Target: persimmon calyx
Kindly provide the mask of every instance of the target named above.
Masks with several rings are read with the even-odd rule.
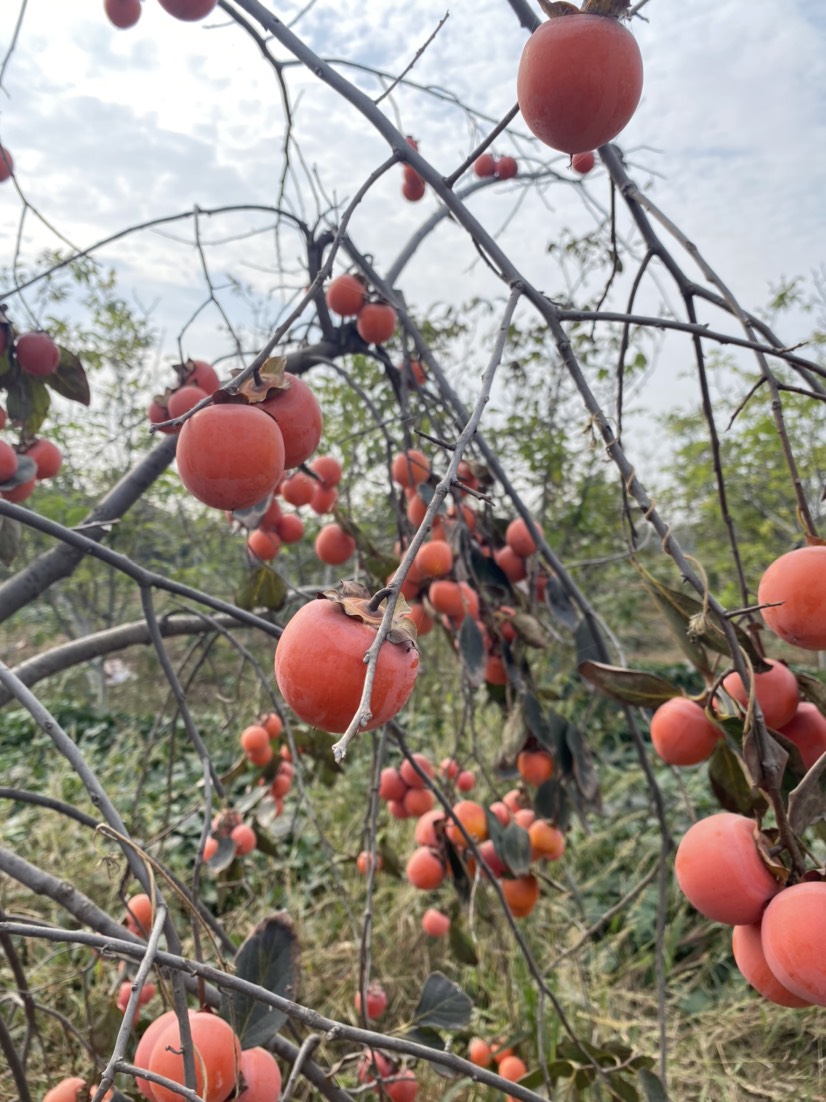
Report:
[[[258,370],[249,376],[237,389],[235,393],[244,397],[251,404],[257,404],[275,395],[276,391],[289,389],[290,381],[286,376],[287,359],[283,356],[275,356],[267,359]]]
[[[568,15],[580,14],[580,10],[576,5],[565,0],[539,0],[540,6],[545,14],[550,18],[556,18]]]
[[[318,599],[326,599],[338,605],[343,613],[371,627],[377,631],[383,619],[384,613],[384,602],[375,610],[371,608],[372,595],[369,589],[360,583],[352,580],[345,580],[338,583],[336,587],[324,591],[318,594]],[[416,626],[410,614],[410,607],[404,597],[399,593],[394,610],[392,624],[385,640],[391,643],[416,646]]]
[[[592,14],[616,19],[627,18],[631,0],[584,0],[581,9],[567,0],[539,0],[540,7],[550,19],[575,14]]]

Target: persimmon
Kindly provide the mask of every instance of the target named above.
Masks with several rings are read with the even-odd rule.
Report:
[[[339,484],[344,473],[335,455],[317,455],[309,466],[313,473],[318,476],[325,489],[329,489]]]
[[[489,654],[486,659],[484,670],[484,681],[491,685],[498,685],[502,686],[507,684],[509,679],[503,659],[499,655]]]
[[[184,21],[196,21],[206,17],[215,7],[218,0],[159,0],[162,8],[177,19]]]
[[[251,531],[247,538],[247,548],[251,555],[263,562],[269,562],[277,556],[281,546],[281,537],[274,531],[266,531],[260,527]]]
[[[456,778],[456,786],[459,791],[464,792],[468,792],[472,791],[476,784],[476,777],[472,770],[461,770]]]
[[[151,928],[154,917],[152,903],[148,894],[141,892],[132,896],[127,900],[125,922],[127,929],[142,937],[147,937]]]
[[[382,769],[380,776],[379,789],[379,797],[384,800],[399,800],[403,798],[408,786],[401,777],[398,770],[395,767],[389,766]]]
[[[630,32],[615,19],[601,15],[577,13],[547,20],[535,30],[524,46],[517,73],[517,98],[523,119],[534,135],[551,148],[571,154],[594,150],[616,137],[632,117],[642,93],[643,69],[639,47]]]
[[[386,1056],[378,1050],[365,1049],[365,1052],[359,1063],[357,1071],[357,1077],[360,1083],[367,1086],[374,1085],[376,1073],[382,1080],[394,1075],[393,1066]]]
[[[272,1102],[280,1096],[282,1080],[281,1071],[273,1055],[262,1047],[258,1046],[242,1051],[239,1061],[240,1078],[245,1085],[235,1098],[235,1102]]]
[[[342,317],[351,317],[356,316],[365,304],[365,287],[363,282],[355,276],[347,273],[336,277],[329,283],[325,295],[326,302],[330,310]]]
[[[0,483],[4,483],[10,480],[14,475],[18,467],[18,456],[13,447],[4,440],[0,440]]]
[[[413,762],[406,758],[401,764],[399,768],[400,777],[408,787],[422,789],[427,787],[427,780],[423,778],[414,766],[413,761],[428,778],[432,779],[435,775],[435,770],[433,764],[427,756],[419,752],[414,752],[412,756]]]
[[[180,417],[208,396],[202,388],[192,385],[184,385],[171,393],[167,402],[167,411],[169,419]]]
[[[476,1036],[471,1039],[468,1045],[468,1060],[476,1065],[480,1067],[486,1068],[490,1067],[493,1061],[493,1057],[491,1047],[487,1041],[480,1037]]]
[[[361,875],[366,876],[372,867],[377,872],[381,870],[383,862],[380,854],[374,854],[369,851],[363,850],[358,855],[356,861],[356,866]]]
[[[435,625],[433,619],[427,615],[420,601],[412,601],[410,605],[410,618],[414,623],[416,627],[417,637],[425,635],[432,631]]]
[[[508,579],[513,583],[523,580],[527,577],[527,569],[524,558],[516,554],[510,546],[506,545],[494,552],[493,558]]]
[[[736,965],[746,981],[757,991],[767,999],[782,1006],[793,1008],[798,1008],[811,1005],[811,1001],[800,997],[784,987],[768,965],[762,943],[762,922],[758,924],[734,926],[732,932],[732,949]]]
[[[824,940],[826,936],[826,881],[806,881],[787,887],[772,899],[763,916],[761,932],[762,947],[769,967],[783,987],[799,997],[819,1006],[826,1006],[826,960],[823,953]]]
[[[793,672],[781,662],[769,662],[770,668],[767,672],[753,674],[754,692],[768,726],[777,729],[789,722],[797,709],[799,701],[799,690],[797,680]],[[745,709],[748,702],[748,695],[739,674],[733,672],[724,678],[722,684],[724,690]]]
[[[240,823],[231,830],[230,836],[235,845],[236,853],[240,856],[244,856],[252,852],[256,848],[257,840],[255,833],[252,827],[244,823]]]
[[[110,22],[118,29],[128,29],[135,25],[139,20],[142,8],[140,0],[104,0],[104,10]]]
[[[323,429],[323,417],[320,405],[313,391],[303,379],[289,372],[284,372],[284,386],[277,388],[271,396],[259,404],[259,408],[274,418],[281,430],[285,449],[285,469],[292,469],[301,465],[314,453],[320,441]]]
[[[319,515],[323,515],[332,511],[336,503],[338,496],[338,490],[334,487],[328,487],[316,483],[309,503],[312,510]]]
[[[524,876],[511,879],[506,878],[501,880],[501,887],[507,903],[514,917],[520,918],[528,916],[534,908],[539,898],[539,882],[534,875],[529,874]]]
[[[449,545],[443,541],[435,541],[422,544],[415,556],[414,564],[422,578],[431,578],[442,577],[450,572],[453,565],[453,553]]]
[[[526,523],[523,518],[519,517],[511,521],[507,527],[505,537],[506,543],[516,555],[524,559],[534,553],[537,549],[537,544]],[[542,528],[535,522],[533,523],[542,536]]]
[[[809,650],[826,650],[826,545],[816,545],[799,548],[779,557],[767,568],[760,581],[757,594],[763,620],[770,630],[790,644]]]
[[[528,828],[531,845],[531,855],[533,860],[558,860],[563,854],[566,847],[565,835],[558,827],[544,819],[536,819]]]
[[[134,1057],[134,1063],[136,1067],[150,1070],[149,1063],[156,1042],[170,1024],[177,1021],[177,1015],[175,1010],[170,1010],[163,1013],[149,1024],[139,1040]],[[135,1084],[140,1094],[151,1102],[158,1102],[154,1093],[155,1084],[140,1077],[136,1077]],[[190,1018],[195,1013],[191,1009],[188,1013]]]
[[[526,783],[537,787],[552,776],[554,767],[553,758],[547,751],[541,750],[532,751],[523,749],[517,756],[517,768],[522,778]]]
[[[397,316],[395,309],[390,304],[379,302],[367,303],[360,311],[357,317],[356,327],[359,334],[366,343],[382,344],[391,338],[396,328]]]
[[[495,801],[489,806],[489,810],[503,826],[507,826],[512,818],[512,813],[508,806],[502,801]]]
[[[513,1082],[517,1081],[527,1074],[527,1068],[524,1062],[519,1056],[511,1054],[503,1058],[499,1064],[498,1069],[499,1074],[504,1078]]]
[[[62,467],[63,454],[60,448],[50,440],[41,437],[33,441],[26,449],[25,454],[35,461],[37,469],[35,477],[38,481],[54,477]]]
[[[283,730],[283,722],[277,713],[271,712],[265,716],[261,724],[266,729],[268,734],[271,739],[275,739],[279,737]]]
[[[332,523],[322,527],[317,534],[314,545],[315,553],[320,561],[328,565],[341,565],[351,557],[356,549],[356,540],[337,523]]]
[[[513,821],[527,832],[536,819],[536,811],[531,807],[522,807],[513,812]]]
[[[253,406],[230,403],[207,406],[193,414],[184,424],[178,437],[177,458],[178,471],[182,481],[191,494],[206,505],[219,509],[232,510],[247,508],[264,500],[274,489],[284,471],[284,445],[280,429],[273,419]]]
[[[674,697],[660,705],[653,714],[650,725],[650,732],[653,746],[660,758],[667,763],[676,766],[685,766],[697,764],[708,759],[722,737],[722,732],[707,715],[700,704],[686,697]]]
[[[571,168],[581,175],[586,175],[595,167],[595,156],[593,151],[587,151],[574,154],[571,159]]]
[[[448,933],[450,926],[450,919],[448,915],[435,908],[429,908],[424,913],[422,917],[422,928],[427,935],[434,938],[439,938],[443,937]]]
[[[515,177],[518,173],[518,164],[515,158],[509,155],[505,155],[497,159],[495,169],[495,173],[498,179],[505,180]]]
[[[56,344],[45,332],[39,331],[23,333],[16,339],[15,350],[17,360],[21,370],[30,376],[39,377],[52,375],[57,371],[60,360],[60,350]]]
[[[434,890],[440,886],[445,876],[445,868],[443,862],[436,852],[428,847],[421,846],[416,848],[408,859],[406,867],[406,876],[411,885],[420,890]]]
[[[0,146],[0,182],[4,182],[10,178],[14,172],[14,160],[9,150],[4,147]]]
[[[263,725],[250,725],[242,731],[239,740],[242,750],[251,763],[257,766],[264,766],[272,759],[273,751],[268,730]]]
[[[374,980],[368,986],[366,992],[366,1017],[371,1020],[376,1020],[382,1017],[386,1011],[388,1003],[388,997],[380,981]],[[361,1014],[362,1000],[361,991],[356,991],[354,1001],[356,1011]]]
[[[402,194],[404,198],[411,202],[416,202],[420,200],[424,197],[426,190],[425,180],[417,173],[413,172],[409,173],[405,172],[402,188]]]
[[[445,822],[445,810],[441,807],[434,807],[419,817],[414,830],[414,840],[418,846],[437,847],[439,843],[439,837],[436,831],[436,824]]]
[[[504,877],[508,871],[504,863],[496,851],[493,841],[491,839],[487,839],[478,846],[479,854],[484,861],[493,877],[500,878]]]
[[[46,1092],[43,1098],[43,1102],[78,1102],[78,1098],[85,1096],[87,1085],[87,1081],[81,1077],[73,1076],[64,1079]]]
[[[491,153],[482,153],[476,159],[473,164],[473,171],[476,176],[480,178],[487,178],[494,177],[496,172],[496,159]]]
[[[300,541],[304,534],[304,524],[301,518],[296,514],[283,514],[275,523],[275,531],[283,543],[288,544],[292,544]]]
[[[406,792],[402,801],[406,817],[419,817],[432,809],[435,803],[435,797],[431,789],[410,787]]]
[[[309,504],[312,499],[317,483],[311,476],[302,471],[297,471],[288,478],[281,484],[281,495],[288,503],[298,507]]]
[[[420,495],[414,492],[409,496],[406,511],[407,518],[414,528],[418,528],[424,519],[428,507],[427,504]]]
[[[212,395],[220,386],[220,379],[214,367],[206,361],[197,359],[189,359],[183,366],[182,384],[186,385],[194,385],[205,391],[208,395]]]
[[[202,857],[205,862],[210,861],[213,856],[217,853],[219,846],[218,840],[210,834],[205,840],[202,853]]]
[[[418,1091],[418,1082],[414,1072],[408,1068],[402,1068],[396,1072],[384,1086],[384,1090],[391,1102],[415,1102]]]
[[[207,1102],[224,1102],[236,1085],[242,1046],[231,1025],[216,1015],[204,1011],[191,1014],[189,1023],[195,1059],[196,1091]],[[176,1018],[165,1027],[156,1040],[149,1059],[148,1070],[183,1085],[185,1078],[182,1044],[179,1022]],[[152,1087],[156,1102],[180,1102],[180,1095],[172,1089],[153,1082]]]
[[[488,836],[487,820],[484,808],[477,802],[470,800],[461,800],[453,805],[451,817],[447,820],[446,833],[451,842],[459,848],[465,848],[467,843],[457,824],[461,825],[470,837],[476,842],[484,841]]]
[[[679,886],[691,904],[707,918],[730,925],[749,925],[758,922],[768,901],[780,891],[781,885],[761,859],[756,844],[753,820],[731,812],[718,812],[696,822],[690,827],[678,845],[675,860],[675,873]]]
[[[813,703],[801,701],[790,721],[778,730],[798,747],[805,769],[809,770],[826,750],[826,718]]]
[[[367,669],[363,658],[374,640],[383,614],[370,610],[370,595],[366,589],[351,583],[302,606],[288,622],[277,644],[274,662],[275,678],[284,699],[304,722],[328,732],[344,732],[357,713]],[[418,670],[419,654],[412,637],[412,625],[408,631],[400,617],[392,633],[399,641],[385,640],[379,652],[369,705],[372,715],[362,729],[372,730],[397,714],[411,694]]]
[[[410,449],[396,455],[391,465],[391,474],[394,481],[399,485],[405,487],[411,487],[424,482],[429,478],[431,471],[430,460],[419,449]]]

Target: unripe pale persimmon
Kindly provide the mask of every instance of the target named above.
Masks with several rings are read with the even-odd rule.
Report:
[[[675,860],[675,874],[680,887],[690,902],[700,913],[713,920],[731,925],[749,925],[758,922],[768,901],[781,890],[781,885],[762,861],[757,849],[753,820],[730,812],[718,812],[694,823],[683,837],[678,847]]]

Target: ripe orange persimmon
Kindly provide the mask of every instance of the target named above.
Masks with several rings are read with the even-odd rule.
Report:
[[[35,477],[38,481],[52,477],[58,473],[62,464],[63,455],[60,449],[51,441],[44,438],[37,438],[26,449],[25,454],[36,462],[37,469]]]
[[[420,602],[416,601],[412,601],[409,607],[409,615],[416,627],[417,637],[424,636],[434,629],[434,622],[432,618],[428,616]]]
[[[755,695],[759,703],[768,726],[777,729],[789,722],[797,709],[799,701],[799,692],[797,680],[793,672],[781,662],[770,662],[770,669],[763,673],[756,673],[753,678]],[[733,672],[724,678],[722,684],[724,690],[743,707],[747,707],[748,697],[739,674]]]
[[[625,127],[635,111],[642,92],[643,70],[639,47],[630,32],[615,19],[601,15],[576,13],[570,16],[553,18],[539,26],[525,44],[520,60],[517,77],[517,98],[523,118],[529,129],[544,143],[552,148],[571,154],[593,150],[610,141]]]
[[[14,171],[14,160],[9,150],[4,147],[0,146],[0,182],[4,182],[12,176]]]
[[[760,581],[757,594],[763,619],[770,630],[790,644],[806,649],[815,650],[826,650],[826,545],[800,547],[781,556],[768,567]]]
[[[357,1074],[359,1082],[365,1085],[374,1085],[376,1074],[383,1079],[393,1076],[393,1066],[386,1056],[378,1050],[365,1049],[364,1054],[358,1065]]]
[[[282,1078],[280,1069],[273,1055],[263,1047],[254,1047],[242,1051],[238,1066],[246,1087],[235,1097],[235,1102],[272,1102],[280,1096]]]
[[[0,440],[0,483],[5,483],[13,477],[18,467],[18,456],[14,448],[4,440]]]
[[[819,1006],[826,1006],[826,960],[823,953],[824,940],[826,936],[826,881],[800,882],[785,889],[772,899],[763,916],[761,932],[762,946],[768,966],[783,987],[799,997]]]
[[[792,1008],[798,1008],[811,1005],[811,1000],[801,998],[786,988],[774,974],[767,963],[762,944],[761,924],[733,926],[732,935],[732,949],[736,965],[746,981],[757,991],[766,998],[779,1005]]]
[[[304,534],[304,524],[301,518],[295,514],[286,514],[279,517],[275,524],[275,531],[284,544],[292,544],[300,541]]]
[[[56,372],[60,362],[60,349],[46,332],[39,331],[32,331],[21,335],[16,340],[15,351],[20,368],[26,374],[37,377],[47,376]]]
[[[316,514],[321,515],[331,512],[335,506],[338,496],[338,490],[334,487],[327,487],[323,485],[315,484],[310,502],[310,507]]]
[[[240,1043],[231,1026],[217,1015],[204,1012],[191,1013],[189,1024],[195,1056],[196,1089],[206,1102],[224,1102],[235,1087],[241,1054]],[[165,1027],[156,1040],[149,1059],[148,1070],[183,1085],[185,1077],[179,1022],[176,1018]],[[157,1102],[180,1102],[180,1095],[171,1089],[154,1082],[151,1088]]]
[[[722,737],[722,732],[709,718],[701,705],[686,697],[674,697],[660,705],[653,714],[650,726],[650,732],[653,746],[660,758],[671,765],[680,766],[694,765],[707,760]]]
[[[401,1068],[392,1076],[390,1081],[385,1084],[384,1089],[391,1102],[415,1102],[418,1091],[418,1082],[414,1072],[409,1068]]]
[[[368,985],[366,993],[366,1017],[371,1020],[379,1019],[386,1011],[388,1003],[388,997],[382,985],[379,981],[374,980]],[[362,1003],[361,991],[356,991],[354,998],[355,1010],[360,1014]]]
[[[142,892],[130,897],[127,901],[125,921],[126,926],[131,932],[143,937],[147,937],[151,928],[153,919],[153,910],[150,896]]]
[[[316,457],[309,466],[312,471],[320,480],[323,487],[329,489],[338,486],[341,481],[343,473],[341,463],[333,455],[322,455]]]
[[[420,816],[417,821],[414,831],[414,840],[418,846],[437,847],[440,842],[435,828],[437,822],[443,822],[445,818],[444,808],[434,807]]]
[[[266,715],[261,724],[267,731],[271,739],[275,739],[279,737],[283,729],[283,723],[280,717],[277,713],[271,712]]]
[[[798,747],[804,766],[808,771],[826,750],[826,718],[813,703],[801,701],[795,713],[789,722],[779,729],[783,735]]]
[[[518,163],[515,158],[509,155],[505,155],[498,158],[496,162],[496,175],[499,180],[506,180],[515,177],[518,173]]]
[[[496,170],[496,161],[493,155],[489,153],[482,153],[476,159],[473,164],[473,171],[476,176],[480,178],[487,178],[495,176]]]
[[[503,659],[499,655],[489,654],[486,659],[484,671],[484,681],[491,685],[506,685],[509,679]]]
[[[247,539],[247,548],[250,554],[262,562],[269,562],[277,556],[281,546],[281,539],[277,532],[265,530],[259,527],[249,533]]]
[[[571,168],[581,175],[586,175],[595,167],[595,156],[593,151],[587,151],[574,154],[571,159]]]
[[[240,856],[244,856],[254,851],[257,844],[257,839],[254,829],[246,823],[240,823],[231,830],[230,836],[235,845],[236,853]]]
[[[341,565],[352,556],[356,549],[356,541],[337,523],[332,523],[322,527],[317,534],[314,546],[315,552],[320,561],[328,565]]]
[[[281,484],[281,495],[288,503],[298,507],[309,504],[312,499],[317,483],[311,476],[302,471],[297,471],[288,478]]]
[[[370,594],[364,588],[351,585],[349,589],[325,595],[301,607],[287,623],[277,645],[274,662],[275,678],[284,699],[304,722],[326,731],[340,733],[345,731],[357,712],[366,676],[365,654],[374,640],[382,613],[369,610]],[[385,640],[379,653],[370,703],[371,717],[363,729],[372,730],[397,714],[411,694],[418,670],[419,655],[413,639],[398,627],[400,642]]]
[[[398,770],[395,767],[389,766],[382,769],[380,776],[379,791],[380,798],[384,800],[401,800],[404,796],[408,786],[401,777]]]
[[[196,21],[206,17],[215,7],[218,0],[159,0],[162,8],[177,19],[184,21]]]
[[[192,385],[185,385],[177,389],[170,394],[167,403],[167,411],[169,419],[180,417],[208,396],[202,388]]]
[[[478,1066],[485,1068],[490,1067],[493,1061],[493,1057],[491,1047],[487,1041],[482,1038],[477,1036],[472,1038],[468,1045],[468,1060]]]
[[[379,302],[373,302],[365,305],[358,314],[356,325],[358,333],[366,343],[382,344],[391,338],[396,328],[397,316],[395,309],[387,303]]]
[[[471,800],[460,800],[452,806],[452,818],[447,818],[446,833],[451,842],[459,848],[465,848],[467,842],[456,823],[460,823],[471,838],[476,842],[484,841],[488,836],[487,820],[484,808],[478,803]]]
[[[177,1016],[175,1010],[170,1010],[163,1013],[149,1024],[142,1035],[135,1051],[134,1060],[135,1066],[145,1069],[149,1068],[149,1061],[158,1038],[172,1022],[177,1022]],[[154,1091],[154,1083],[136,1076],[135,1084],[140,1094],[151,1102],[156,1102]],[[190,1018],[195,1011],[189,1011]]]
[[[419,817],[428,812],[434,807],[435,797],[431,789],[410,787],[406,792],[402,800],[405,817]]]
[[[445,869],[442,861],[436,852],[428,847],[420,846],[415,849],[408,859],[406,867],[406,876],[411,885],[420,890],[434,890],[440,886],[445,876]]]
[[[64,1079],[46,1092],[43,1098],[43,1102],[77,1102],[79,1097],[83,1097],[88,1083],[81,1077],[73,1076]]]
[[[425,543],[419,548],[414,560],[414,566],[422,578],[431,578],[442,577],[450,572],[453,565],[453,553],[450,547],[446,542],[440,540]]]
[[[182,384],[197,386],[210,395],[220,388],[220,379],[214,367],[206,361],[197,359],[190,359],[183,365]]]
[[[359,872],[365,877],[373,866],[376,872],[381,870],[383,862],[380,854],[374,854],[369,851],[363,850],[358,855],[356,861],[356,865]]]
[[[493,559],[509,580],[514,583],[523,580],[527,577],[527,569],[524,558],[516,554],[508,544],[494,551]]]
[[[262,725],[251,725],[243,730],[239,738],[240,744],[246,756],[253,765],[260,766],[266,765],[272,759],[273,751],[268,730]]]
[[[422,917],[422,928],[427,935],[434,938],[439,938],[443,937],[448,933],[450,926],[450,920],[449,916],[435,908],[429,908],[424,913]]]
[[[532,751],[524,750],[517,755],[517,768],[523,780],[528,784],[537,787],[552,776],[554,767],[553,759],[547,751],[541,750]]]
[[[177,458],[178,471],[182,481],[191,494],[208,506],[226,510],[247,508],[264,500],[274,489],[284,471],[284,445],[280,429],[273,419],[253,406],[230,403],[222,403],[199,410],[185,422],[178,437]]]
[[[348,274],[343,274],[333,279],[328,286],[325,297],[329,309],[342,317],[349,317],[356,316],[365,304],[365,284],[355,276]]]
[[[516,555],[522,558],[526,558],[535,552],[537,548],[536,542],[528,528],[527,523],[519,516],[510,522],[507,528],[505,537],[506,543]],[[543,534],[540,526],[534,521],[535,526],[541,535]]]
[[[457,582],[445,579],[432,582],[428,589],[427,598],[435,611],[454,619],[464,618],[465,612],[465,604],[463,594]]]
[[[399,453],[394,459],[391,466],[392,479],[399,485],[405,487],[412,487],[425,481],[429,478],[431,470],[430,460],[418,449],[409,449],[405,452]]]
[[[700,913],[713,920],[731,925],[750,925],[759,921],[767,902],[780,891],[781,885],[762,861],[757,849],[753,820],[731,812],[719,812],[696,822],[690,827],[678,845],[675,861],[675,874],[680,887],[690,902]]]
[[[529,825],[528,829],[531,845],[531,853],[532,859],[557,860],[563,855],[566,845],[565,835],[558,827],[544,819],[537,819]]]
[[[539,898],[539,882],[535,876],[529,875],[511,879],[506,878],[501,880],[501,887],[507,903],[514,917],[520,918],[529,915],[534,908]]]
[[[410,760],[406,758],[399,767],[399,773],[401,778],[410,788],[424,789],[428,783],[419,774]],[[432,779],[435,775],[435,768],[427,755],[415,751],[412,755],[413,760],[419,768],[427,777]]]
[[[456,779],[456,786],[459,791],[464,792],[468,792],[472,791],[476,784],[476,777],[472,770],[461,770]]]
[[[273,395],[259,404],[259,408],[275,419],[282,433],[285,450],[285,469],[293,469],[303,463],[315,452],[321,438],[323,427],[323,417],[321,408],[315,394],[305,381],[289,372],[285,372],[284,379],[286,386],[278,388]]]
[[[513,1082],[517,1081],[527,1074],[527,1068],[524,1062],[519,1056],[514,1055],[510,1055],[505,1057],[499,1062],[498,1071],[502,1077]]]

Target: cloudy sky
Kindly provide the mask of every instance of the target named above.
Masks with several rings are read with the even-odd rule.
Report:
[[[138,27],[118,32],[105,20],[102,1],[28,0],[16,47],[7,60],[0,93],[0,141],[15,155],[19,184],[29,202],[74,245],[83,247],[131,225],[201,207],[276,203],[284,166],[285,117],[277,78],[248,37],[219,12],[201,24],[184,24],[169,17],[155,0],[146,0]],[[637,113],[619,140],[636,179],[697,246],[748,308],[760,309],[781,277],[816,274],[826,257],[826,8],[821,0],[649,0],[632,26],[645,62],[645,89]],[[280,1],[270,7],[321,57],[339,59],[338,72],[374,96],[386,86],[366,69],[398,74],[450,13],[408,78],[421,87],[399,87],[381,104],[390,119],[419,139],[421,152],[445,175],[455,169],[493,120],[501,118],[515,101],[515,72],[526,35],[505,0],[426,0],[408,4]],[[521,270],[545,290],[559,290],[562,280],[546,247],[569,228],[586,229],[609,199],[605,173],[598,168],[581,187],[567,168],[567,159],[532,142],[519,118],[494,148],[517,155],[522,172],[555,168],[563,181],[528,187],[518,180],[487,189],[468,200],[472,210],[499,238]],[[321,206],[345,202],[387,155],[387,146],[358,112],[298,65],[281,70],[292,104],[294,139],[285,198],[295,213],[313,222]],[[118,269],[124,293],[150,309],[168,358],[174,357],[176,338],[205,299],[191,220],[129,236],[96,254]],[[276,256],[269,214],[253,213],[210,218],[200,228],[216,284],[231,278],[287,304],[302,287],[300,240],[285,228]],[[461,230],[444,222],[399,280],[407,300],[421,310],[431,303],[502,293]],[[416,205],[400,197],[401,169],[396,167],[371,190],[350,225],[355,242],[384,270],[436,204],[430,195]],[[185,352],[212,360],[229,350],[216,310],[205,309],[185,334]],[[9,182],[0,186],[0,266],[11,264],[23,207]],[[25,219],[20,260],[30,266],[40,249],[61,243],[29,213]],[[0,54],[9,48],[20,7],[16,0],[0,4]],[[672,394],[673,379],[659,372],[649,382],[656,401]],[[248,321],[241,299],[225,295],[227,309]],[[792,318],[789,344],[805,336]],[[273,43],[272,55],[287,62],[287,51]]]

